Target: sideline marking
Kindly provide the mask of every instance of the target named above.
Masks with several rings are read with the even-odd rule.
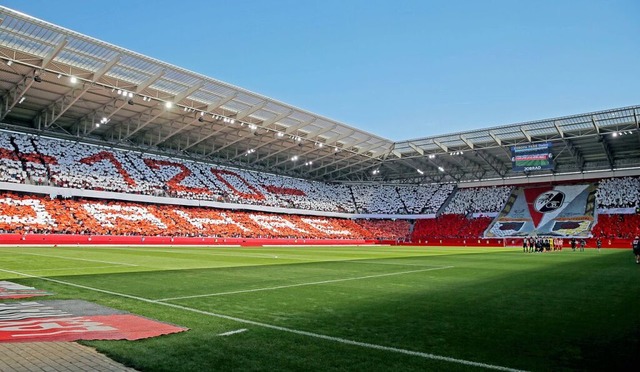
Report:
[[[156,299],[155,301],[161,302],[186,299],[219,296],[243,293],[257,292],[304,286],[325,284],[339,282],[358,280],[390,276],[429,271],[453,268],[455,266],[446,266],[442,267],[439,267],[417,270],[372,275],[339,279],[326,280],[321,281],[295,284],[261,288],[214,293],[198,295],[185,296],[169,298]]]
[[[318,259],[298,254],[290,254],[287,252],[277,256],[284,260],[289,260],[313,263],[336,262],[367,264],[393,265],[402,266],[431,267],[427,265],[378,262],[370,262],[368,261],[388,259],[390,260],[399,259],[410,259],[432,257],[427,255],[393,256],[378,258],[361,258],[357,257],[351,258],[337,257],[334,259]],[[255,258],[274,259],[276,255],[267,253],[257,254],[253,254],[235,253],[222,251],[212,252],[203,250],[212,248],[200,248],[192,249],[180,248],[180,250],[157,250],[145,249],[144,252],[154,252],[191,255],[221,256],[224,257],[246,257]],[[137,248],[117,247],[94,247],[91,249],[100,249],[135,251],[141,251]],[[398,252],[409,253],[415,253],[415,251],[405,251],[398,251]],[[378,252],[382,254],[384,252]]]
[[[374,344],[357,341],[316,333],[264,323],[206,311],[175,304],[163,302],[136,296],[82,285],[50,278],[28,274],[10,270],[0,269],[0,271],[23,276],[88,290],[131,299],[139,301],[173,308],[227,320],[295,334],[350,345],[420,357],[422,358],[443,361],[465,365],[501,371],[520,372],[525,371],[517,369],[501,366],[443,356],[393,347]]]
[[[79,258],[60,256],[42,254],[22,252],[18,251],[12,251],[11,254],[18,254],[38,256],[44,257],[64,259],[70,260],[74,260],[92,262],[111,264],[118,265],[136,267],[140,265],[133,264],[116,262],[97,260]],[[8,252],[1,252],[4,253],[10,253]]]
[[[217,335],[220,336],[228,336],[244,332],[248,330],[249,329],[242,328],[244,329],[240,329],[223,333]]]
[[[108,265],[110,266],[106,266],[84,267],[77,267],[61,268],[41,269],[25,270],[22,271],[26,272],[35,272],[50,271],[54,271],[75,270],[91,270],[95,269],[112,268],[122,268],[121,265]]]

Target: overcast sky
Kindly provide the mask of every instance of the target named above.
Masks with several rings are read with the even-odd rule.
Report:
[[[393,140],[403,140],[640,104],[640,1],[538,1],[318,0],[192,0],[172,1],[0,0],[0,4],[66,28],[229,83]]]

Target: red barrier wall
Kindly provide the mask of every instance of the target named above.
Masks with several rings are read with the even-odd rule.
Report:
[[[230,238],[196,237],[143,236],[122,236],[55,234],[0,234],[0,245],[71,245],[75,244],[82,245],[230,245],[251,246],[274,245],[351,245],[374,244],[378,242],[372,240],[354,239],[347,240],[337,239],[272,239],[250,238]]]
[[[205,245],[209,246],[222,245],[256,246],[273,245],[348,245],[381,244],[412,246],[451,246],[484,247],[522,247],[522,239],[515,238],[497,239],[437,239],[431,240],[399,243],[393,240],[335,239],[281,239],[251,238],[224,238],[202,237],[136,236],[79,235],[67,234],[0,234],[0,245],[77,245]],[[602,248],[631,248],[631,239],[602,239]],[[595,248],[596,244],[595,239],[587,239],[587,248]],[[571,249],[569,239],[564,240],[564,249]]]
[[[424,240],[401,243],[401,245],[439,246],[457,246],[480,247],[522,247],[522,238],[510,238],[498,239],[494,238],[490,239],[486,238],[474,238],[472,239],[442,239]],[[602,248],[631,248],[632,239],[602,239]],[[596,239],[586,239],[586,248],[596,248]],[[563,249],[571,249],[570,239],[564,237]]]

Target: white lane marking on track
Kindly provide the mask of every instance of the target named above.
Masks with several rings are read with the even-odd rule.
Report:
[[[248,330],[249,329],[242,328],[244,329],[240,329],[232,331],[226,332],[217,335],[220,336],[228,336],[244,332]]]
[[[117,265],[136,267],[140,265],[126,263],[106,261],[80,258],[70,257],[51,255],[34,253],[30,252],[21,252],[11,251],[11,254],[17,254],[37,256],[53,258],[58,258],[60,259],[73,260],[91,262],[103,263]]]
[[[301,283],[295,284],[261,288],[213,293],[207,294],[186,296],[160,299],[156,299],[156,301],[167,301],[187,299],[195,298],[208,297],[254,292],[275,290],[295,287],[326,284],[349,281],[366,279],[383,277],[399,275],[429,271],[453,268],[455,266],[446,266],[444,267],[440,267],[417,270],[380,274],[347,278],[327,280],[314,282]]]
[[[194,313],[261,327],[334,342],[349,345],[419,357],[427,359],[436,360],[471,366],[503,371],[522,372],[524,371],[507,367],[460,359],[428,353],[375,344],[368,343],[295,329],[235,317],[211,312],[188,307],[170,303],[162,302],[150,299],[82,285],[41,276],[37,276],[15,271],[0,269],[0,271],[23,276],[88,290],[136,300],[139,301],[173,308]]]

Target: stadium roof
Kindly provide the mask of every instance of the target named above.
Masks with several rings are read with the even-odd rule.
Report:
[[[452,134],[395,142],[307,111],[249,91],[86,36],[0,6],[0,121],[4,127],[65,138],[201,160],[298,177],[325,181],[430,182],[456,182],[511,177],[523,174],[512,171],[510,146],[550,141],[556,173],[567,173],[640,167],[639,106]]]

